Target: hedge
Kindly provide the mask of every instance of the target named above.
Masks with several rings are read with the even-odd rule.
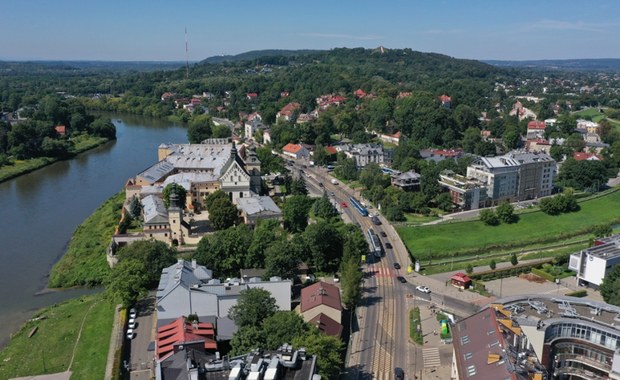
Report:
[[[556,277],[555,276],[548,273],[541,269],[533,268],[531,270],[532,273],[541,277],[548,281],[553,282],[555,282]]]
[[[577,297],[579,298],[587,296],[587,290],[583,290],[584,289],[575,291],[567,293],[566,292],[566,296]]]

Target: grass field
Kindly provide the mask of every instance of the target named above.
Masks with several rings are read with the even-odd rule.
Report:
[[[590,117],[592,121],[597,122],[597,123],[606,118],[615,128],[620,128],[620,122],[612,119],[607,118],[607,116],[603,113],[599,112],[598,108],[590,108],[585,110],[579,111],[574,113],[575,116],[580,117]]]
[[[588,229],[597,224],[614,223],[620,220],[620,212],[616,206],[620,200],[620,191],[615,191],[604,196],[579,202],[582,209],[578,212],[554,216],[550,216],[539,211],[520,214],[520,221],[515,224],[502,224],[498,226],[488,226],[479,221],[444,223],[435,225],[415,227],[398,227],[397,231],[412,254],[417,258],[421,259],[447,257],[464,252],[501,246],[510,246],[517,247],[544,241],[559,241],[572,234],[582,230],[584,235]]]
[[[114,313],[114,306],[105,299],[101,293],[72,300],[42,310],[35,316],[45,316],[45,319],[27,322],[18,333],[14,335],[8,346],[0,352],[0,379],[60,372],[68,369],[82,321],[86,318],[80,338],[75,351],[76,355],[71,369],[74,379],[103,378],[106,364]],[[28,335],[34,326],[38,327],[37,331],[30,339]]]
[[[116,226],[120,217],[120,210],[125,196],[123,191],[110,198],[103,204],[76,229],[70,242],[66,253],[52,269],[49,282],[50,287],[91,286],[100,284],[104,276],[109,270],[105,253]]]

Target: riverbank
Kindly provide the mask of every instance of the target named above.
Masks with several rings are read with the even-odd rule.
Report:
[[[49,283],[49,288],[64,288],[76,286],[93,286],[100,285],[109,271],[109,267],[106,260],[106,250],[110,242],[121,215],[121,210],[125,197],[124,189],[107,200],[98,208],[82,223],[76,229],[72,237],[66,252],[53,267],[50,274]]]
[[[89,136],[86,138],[79,136],[72,140],[74,143],[74,149],[70,157],[66,158],[45,157],[41,157],[24,160],[16,160],[13,164],[0,167],[0,183],[17,177],[34,171],[59,161],[72,159],[79,154],[87,151],[111,141],[110,139],[101,137],[95,137]]]
[[[105,298],[103,292],[95,295],[85,296],[54,305],[40,310],[13,335],[9,344],[0,353],[0,379],[47,374],[69,371],[73,373],[72,378],[82,379],[91,378],[103,378],[107,360],[114,315],[114,306]]]

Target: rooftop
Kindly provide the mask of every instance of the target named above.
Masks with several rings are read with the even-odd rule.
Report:
[[[342,310],[340,292],[338,288],[331,284],[320,281],[301,290],[301,303],[300,307],[302,313],[319,305],[325,305],[338,310]]]
[[[237,207],[248,215],[253,215],[258,214],[262,212],[268,212],[276,214],[281,214],[282,212],[272,199],[268,196],[262,196],[258,197],[241,198],[237,200]]]

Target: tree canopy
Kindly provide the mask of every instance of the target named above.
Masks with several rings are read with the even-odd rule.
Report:
[[[236,304],[232,306],[229,312],[229,316],[235,323],[238,327],[255,326],[259,326],[267,318],[273,315],[278,309],[275,298],[272,297],[270,292],[261,288],[252,288],[241,291]]]

